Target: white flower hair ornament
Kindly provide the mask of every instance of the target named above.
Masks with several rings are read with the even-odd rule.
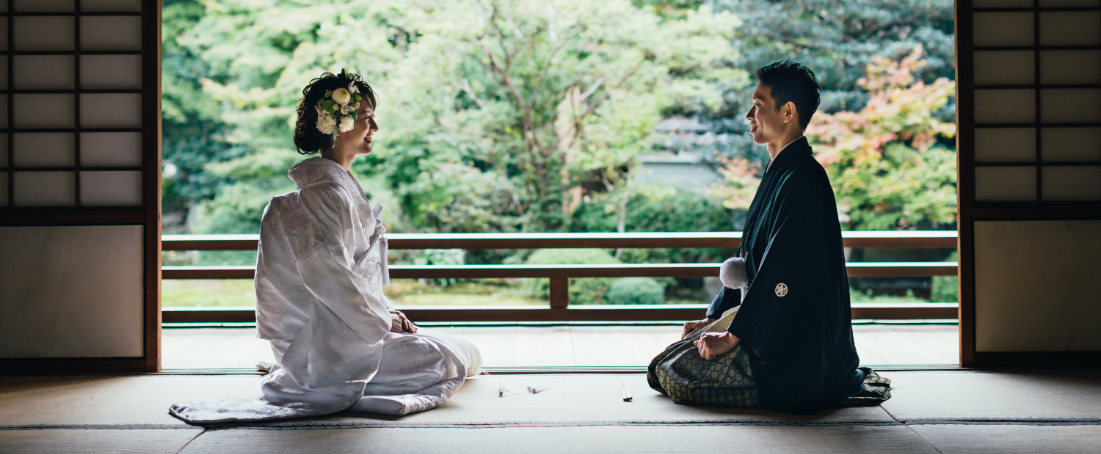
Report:
[[[316,125],[319,131],[326,134],[335,134],[337,130],[344,132],[354,129],[354,123],[357,119],[356,109],[362,99],[359,89],[353,80],[346,88],[341,88],[324,92],[325,97],[316,104],[318,119]]]

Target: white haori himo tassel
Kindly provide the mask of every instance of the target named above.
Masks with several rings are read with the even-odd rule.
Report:
[[[748,284],[745,268],[745,258],[741,257],[733,257],[724,261],[720,268],[720,280],[725,287],[736,289],[742,289],[743,297],[745,288]]]

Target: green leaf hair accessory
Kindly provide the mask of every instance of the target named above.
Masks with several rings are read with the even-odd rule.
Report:
[[[316,125],[319,131],[326,134],[334,134],[338,131],[345,132],[354,128],[354,122],[358,119],[356,110],[362,98],[354,81],[349,83],[347,88],[339,88],[325,92],[325,97],[319,101],[316,106],[318,117]]]

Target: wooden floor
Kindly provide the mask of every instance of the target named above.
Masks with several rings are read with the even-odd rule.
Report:
[[[681,328],[676,326],[503,326],[499,327],[460,327],[432,328],[467,339],[476,345],[482,353],[484,367],[595,367],[646,366],[654,356],[679,337]],[[854,334],[861,363],[869,366],[958,365],[958,333],[956,325],[854,325]],[[174,329],[163,329],[162,365],[164,369],[252,369],[258,361],[272,361],[272,354],[267,342],[255,337],[255,329],[233,328]]]

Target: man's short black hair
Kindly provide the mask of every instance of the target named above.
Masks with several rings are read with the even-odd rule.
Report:
[[[771,92],[771,96],[776,105],[777,111],[789,101],[795,104],[800,127],[805,130],[807,125],[821,103],[820,88],[816,77],[810,69],[798,63],[788,60],[784,60],[762,67],[756,71],[755,76],[759,83],[769,87]]]

